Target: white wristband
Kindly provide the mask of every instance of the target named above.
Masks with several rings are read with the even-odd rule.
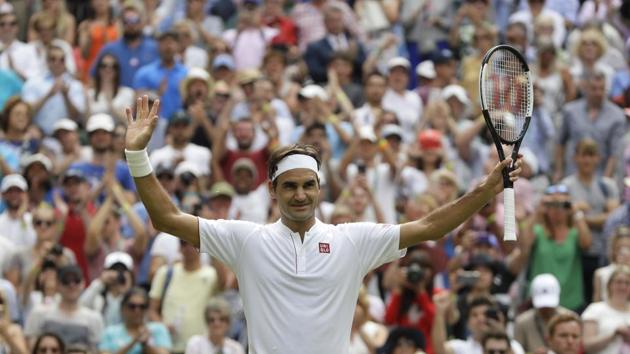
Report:
[[[143,177],[151,174],[153,171],[146,148],[142,150],[129,150],[125,149],[125,153],[127,161],[128,166],[132,177]]]

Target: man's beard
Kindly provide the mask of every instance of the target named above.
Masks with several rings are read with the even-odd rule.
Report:
[[[248,150],[251,148],[253,141],[237,141],[238,148],[241,150]]]
[[[99,154],[104,154],[110,151],[111,150],[111,146],[109,146],[103,147],[97,146],[92,147],[94,153]]]
[[[128,31],[123,33],[123,37],[126,42],[133,41],[138,39],[142,36],[142,32],[140,31],[136,32],[134,31]]]

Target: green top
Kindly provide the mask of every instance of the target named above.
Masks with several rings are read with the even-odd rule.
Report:
[[[535,238],[530,260],[530,264],[529,281],[539,274],[549,273],[554,275],[558,280],[561,287],[560,305],[571,310],[577,310],[583,303],[583,284],[581,258],[581,251],[579,247],[578,230],[574,228],[570,229],[565,242],[559,243],[551,239],[542,225],[536,224],[533,229]]]

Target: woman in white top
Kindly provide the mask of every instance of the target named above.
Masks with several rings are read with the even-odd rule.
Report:
[[[590,304],[582,314],[583,324],[583,342],[585,352],[595,354],[614,354],[625,353],[624,349],[630,349],[630,308],[629,304],[630,292],[630,268],[625,266],[621,266],[612,273],[607,285],[609,296],[608,300]]]
[[[114,117],[120,122],[126,124],[126,117],[124,117],[124,108],[133,106],[134,102],[134,90],[120,85],[120,66],[116,57],[110,54],[105,54],[96,64],[96,72],[94,86],[88,90],[88,104],[90,115],[98,113],[106,113]]]
[[[618,228],[609,243],[609,250],[610,264],[604,267],[597,269],[594,276],[594,287],[593,302],[603,301],[608,299],[608,293],[606,285],[615,269],[620,265],[630,266],[630,228],[623,226]]]
[[[205,335],[196,335],[190,338],[187,344],[185,354],[192,354],[221,353],[224,354],[245,354],[243,346],[238,342],[227,337],[230,327],[231,322],[230,315],[230,305],[224,300],[220,298],[214,298],[209,301],[205,311],[205,318],[208,328],[208,333]]]
[[[349,354],[371,354],[376,352],[376,349],[382,347],[387,339],[388,335],[387,327],[377,322],[371,320],[369,312],[369,299],[365,287],[362,287],[359,292],[358,300],[354,315],[351,331],[350,349]]]

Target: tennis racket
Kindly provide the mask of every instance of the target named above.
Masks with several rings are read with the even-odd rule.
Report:
[[[480,100],[484,118],[498,152],[499,157],[502,162],[509,153],[513,162],[511,166],[503,170],[504,198],[504,241],[516,241],[515,205],[513,184],[509,178],[509,173],[514,167],[520,145],[525,135],[532,115],[533,103],[533,86],[529,68],[523,56],[513,47],[506,45],[498,45],[487,52],[482,61],[479,82]]]

